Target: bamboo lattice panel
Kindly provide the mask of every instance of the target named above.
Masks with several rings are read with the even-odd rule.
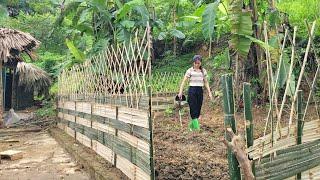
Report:
[[[74,66],[71,69],[63,71],[58,78],[58,116],[60,120],[58,127],[62,129],[79,142],[92,149],[98,154],[118,168],[131,179],[154,179],[153,151],[152,142],[152,128],[150,107],[151,99],[151,46],[150,27],[141,33],[135,33],[129,42],[108,47],[105,51],[87,60],[82,64]]]
[[[139,33],[136,33],[129,43],[124,43],[120,45],[112,46],[108,47],[104,52],[87,60],[82,64],[74,66],[69,70],[64,70],[60,75],[58,79],[58,83],[59,89],[58,94],[61,100],[81,100],[92,101],[116,105],[126,105],[127,107],[138,108],[148,108],[148,101],[143,101],[143,96],[148,96],[148,89],[151,73],[151,67],[150,52],[151,42],[149,32],[149,28],[146,28],[140,39]],[[70,105],[70,109],[74,110],[74,106]]]

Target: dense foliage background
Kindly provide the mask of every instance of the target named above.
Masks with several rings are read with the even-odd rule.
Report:
[[[38,59],[34,63],[48,72],[54,80],[62,69],[68,68],[77,63],[81,63],[87,58],[96,54],[107,46],[128,40],[135,30],[146,27],[148,22],[151,24],[153,37],[153,55],[154,71],[184,72],[189,63],[192,56],[196,53],[206,57],[206,66],[211,69],[223,69],[234,71],[234,61],[241,62],[240,68],[244,75],[241,80],[249,81],[255,85],[257,95],[262,93],[263,86],[265,79],[265,70],[258,66],[263,62],[264,55],[261,51],[265,45],[263,34],[263,21],[268,22],[270,46],[279,49],[277,38],[283,38],[284,26],[292,32],[294,26],[298,26],[298,58],[302,57],[308,35],[306,24],[316,20],[317,24],[315,42],[316,52],[319,52],[320,36],[320,10],[320,2],[316,0],[202,0],[78,0],[0,0],[0,26],[16,29],[30,33],[42,42],[38,54]],[[57,87],[54,83],[50,92],[55,93]],[[314,60],[318,53],[311,53],[310,58]],[[315,69],[309,64],[308,71],[312,73]],[[290,49],[285,56],[289,64]],[[280,53],[276,51],[274,56]],[[274,63],[278,63],[275,58]]]

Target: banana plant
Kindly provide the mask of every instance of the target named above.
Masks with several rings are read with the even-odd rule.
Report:
[[[206,39],[209,39],[209,58],[211,57],[211,53],[212,41],[214,35],[215,25],[216,16],[218,8],[220,2],[219,0],[215,2],[208,4],[205,9],[202,15],[202,30],[203,34]]]
[[[231,40],[230,42],[231,46],[235,51],[239,53],[239,55],[244,57],[248,54],[252,40],[248,37],[251,37],[253,33],[252,27],[251,12],[248,10],[243,10],[242,7],[242,1],[240,0],[234,0],[230,5],[229,16],[230,14],[231,22]]]

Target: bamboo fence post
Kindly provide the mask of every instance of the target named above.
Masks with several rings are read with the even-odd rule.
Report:
[[[235,134],[236,132],[236,127],[234,115],[234,99],[233,94],[232,77],[230,74],[226,74],[221,77],[221,78],[223,93],[223,102],[224,114],[225,134],[225,138],[229,143],[232,139],[228,136],[227,135],[226,130],[227,128],[231,128]],[[230,179],[233,180],[241,179],[239,164],[235,156],[232,152],[232,150],[229,146],[228,149],[227,153],[229,170]]]
[[[297,144],[301,144],[302,143],[303,127],[303,115],[302,111],[303,113],[302,106],[303,103],[302,98],[303,100],[302,95],[302,90],[298,90],[297,107]],[[301,178],[301,173],[299,173],[295,176],[298,177],[295,179],[300,180]]]
[[[119,106],[116,106],[116,121],[119,121]],[[118,154],[114,153],[114,163],[113,161],[114,167],[117,167],[117,155]],[[118,134],[118,130],[116,127],[115,131],[115,135],[117,138]],[[114,152],[113,149],[112,151]],[[103,135],[104,137],[104,134]]]
[[[4,110],[4,92],[3,77],[3,66],[1,61],[0,63],[0,129],[3,125],[4,126],[3,114]]]
[[[247,148],[251,147],[253,144],[253,124],[252,111],[251,94],[251,84],[249,83],[244,83],[243,87],[244,103],[245,122],[246,130],[246,138]],[[255,165],[253,161],[252,166],[252,171],[255,176]]]
[[[150,166],[151,176],[151,180],[155,180],[155,176],[154,161],[154,155],[153,148],[154,150],[153,143],[153,129],[152,112],[152,97],[151,86],[148,86],[149,105],[148,114],[149,112],[149,123],[150,139]]]
[[[245,118],[247,142],[247,147],[249,147],[253,145],[253,124],[252,111],[251,94],[250,95],[251,89],[251,84],[249,83],[244,83],[243,87],[244,101],[244,108]]]

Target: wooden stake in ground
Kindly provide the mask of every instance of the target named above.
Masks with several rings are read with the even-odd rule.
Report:
[[[252,164],[248,157],[247,153],[245,151],[245,143],[243,139],[238,135],[235,135],[233,132],[231,128],[227,128],[226,132],[231,139],[231,143],[226,140],[223,141],[226,146],[232,150],[238,161],[241,169],[243,170],[244,179],[247,180],[254,180],[255,178],[252,172],[252,168],[251,164]]]

